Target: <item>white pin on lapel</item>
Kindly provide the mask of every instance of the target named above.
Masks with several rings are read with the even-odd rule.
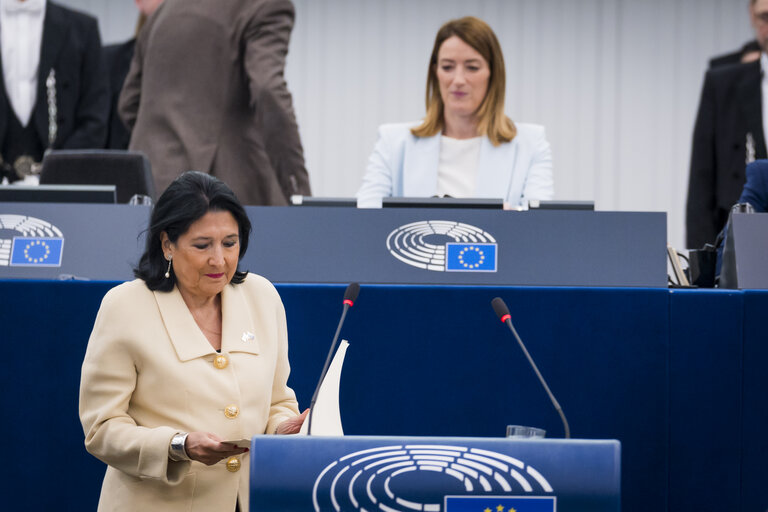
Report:
[[[746,135],[746,158],[745,160],[747,165],[755,161],[755,141],[752,133],[748,132]]]
[[[242,334],[241,339],[242,341],[248,343],[246,342],[252,341],[255,339],[255,335],[249,331],[247,331]]]

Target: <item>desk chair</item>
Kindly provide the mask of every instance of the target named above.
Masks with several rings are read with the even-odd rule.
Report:
[[[147,196],[155,200],[155,187],[148,158],[142,152],[115,150],[61,150],[48,153],[43,160],[39,184],[116,185],[117,203],[128,203],[132,196],[139,194]]]

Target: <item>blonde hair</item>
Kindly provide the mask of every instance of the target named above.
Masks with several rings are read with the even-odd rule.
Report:
[[[437,62],[439,50],[444,41],[451,37],[456,36],[477,51],[489,63],[490,75],[486,95],[477,112],[478,124],[478,135],[486,135],[494,146],[511,141],[516,135],[516,126],[504,113],[505,83],[505,69],[502,51],[494,32],[485,22],[475,17],[468,16],[445,23],[438,31],[429,64],[426,91],[426,115],[421,125],[410,130],[416,137],[431,137],[444,130],[445,126],[444,113],[444,105],[440,92],[437,74]]]

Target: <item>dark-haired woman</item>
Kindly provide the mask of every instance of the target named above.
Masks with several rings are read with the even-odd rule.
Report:
[[[244,210],[227,185],[205,173],[189,172],[176,179],[160,197],[152,213],[146,249],[135,272],[138,279],[118,286],[106,293],[96,319],[83,364],[80,393],[80,414],[87,450],[108,465],[98,510],[121,511],[248,511],[248,450],[227,442],[265,433],[297,433],[303,421],[293,392],[287,385],[289,370],[285,313],[277,292],[266,279],[238,270],[238,263],[246,251],[251,226]]]
[[[531,199],[550,200],[554,195],[551,150],[542,126],[512,122],[504,113],[505,69],[501,48],[494,33],[486,23],[474,16],[449,21],[440,28],[435,40],[428,70],[425,119],[417,123],[386,124],[379,128],[379,136],[357,195],[359,206],[368,207],[380,206],[382,197],[429,197],[434,196],[500,198],[511,208],[526,206]]]

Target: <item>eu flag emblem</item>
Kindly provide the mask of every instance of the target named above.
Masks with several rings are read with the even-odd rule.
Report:
[[[491,243],[446,243],[446,271],[463,272],[497,272],[497,244]]]
[[[556,497],[521,497],[499,496],[495,497],[475,496],[445,496],[445,512],[556,512]]]
[[[18,237],[14,236],[10,262],[10,266],[35,266],[58,267],[61,265],[64,238]]]

